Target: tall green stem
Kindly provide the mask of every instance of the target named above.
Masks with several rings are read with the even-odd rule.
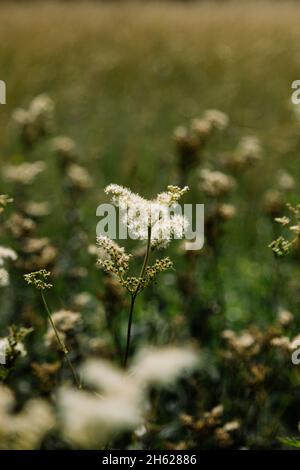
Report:
[[[148,263],[150,254],[151,242],[151,224],[148,228],[148,232],[147,247],[145,256],[141,270],[138,283],[136,288],[134,292],[131,296],[131,300],[128,323],[127,334],[126,349],[124,359],[124,368],[127,368],[127,363],[129,352],[130,347],[131,331],[133,315],[135,302],[137,295],[138,295],[141,282],[144,277],[145,273]]]
[[[78,388],[81,389],[82,387],[80,380],[78,377],[76,372],[69,357],[69,352],[64,342],[60,336],[58,331],[53,320],[47,303],[44,295],[42,291],[41,290],[41,295],[47,314],[49,320],[52,328],[53,328],[56,338],[60,348],[64,355],[69,367],[71,371],[75,382]]]

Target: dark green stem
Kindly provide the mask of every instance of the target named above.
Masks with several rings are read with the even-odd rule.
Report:
[[[127,334],[126,349],[124,359],[124,368],[128,367],[127,366],[127,363],[129,352],[130,347],[131,331],[133,315],[135,302],[137,295],[138,295],[141,282],[144,277],[145,272],[148,264],[150,254],[151,242],[151,224],[148,228],[148,232],[147,247],[145,256],[143,264],[141,270],[138,284],[134,292],[131,297],[131,301],[129,315]]]

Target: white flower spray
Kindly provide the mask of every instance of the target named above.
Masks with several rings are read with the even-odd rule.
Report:
[[[97,237],[97,243],[100,248],[100,252],[97,264],[107,272],[114,274],[122,286],[126,288],[131,297],[127,334],[126,349],[124,357],[124,366],[126,369],[130,345],[131,328],[135,302],[139,293],[154,281],[157,275],[172,267],[172,262],[169,257],[157,259],[152,265],[149,264],[151,252],[158,248],[166,248],[173,238],[181,238],[188,225],[186,218],[174,211],[181,197],[188,191],[188,187],[180,188],[176,186],[168,186],[166,191],[157,195],[155,200],[147,200],[137,194],[133,193],[127,188],[115,184],[111,184],[104,189],[106,194],[111,195],[112,203],[122,212],[122,222],[127,229],[132,239],[139,240],[147,240],[147,245],[143,263],[138,278],[128,275],[129,266],[132,256],[126,253],[124,248],[106,236]]]

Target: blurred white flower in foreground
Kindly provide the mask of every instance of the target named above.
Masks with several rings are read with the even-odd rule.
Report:
[[[147,390],[151,385],[162,386],[170,385],[185,372],[190,372],[198,366],[198,360],[196,352],[188,348],[167,347],[159,349],[148,349],[140,352],[135,359],[133,366],[128,372],[124,372],[108,362],[100,360],[89,360],[82,369],[82,379],[87,385],[96,387],[97,393],[76,390],[72,388],[62,388],[59,392],[58,402],[63,435],[75,445],[85,448],[93,448],[106,443],[119,432],[133,430],[143,423],[143,417],[147,407]]]
[[[147,385],[166,386],[170,384],[180,377],[185,371],[189,371],[197,366],[198,360],[194,350],[190,349],[185,349],[174,347],[167,347],[169,348],[153,349],[151,348],[142,350],[136,357],[133,366],[132,371],[136,379],[140,380],[140,384]]]
[[[6,259],[16,260],[17,259],[17,255],[14,250],[11,249],[6,247],[0,246],[0,266],[3,266],[5,258]]]
[[[0,449],[5,450],[30,450],[39,448],[41,442],[47,432],[54,426],[55,422],[51,408],[46,402],[40,399],[33,399],[27,402],[23,409],[17,414],[12,413],[15,402],[12,392],[4,386],[0,386]]]
[[[74,444],[84,448],[91,448],[103,444],[117,432],[133,429],[139,424],[141,418],[133,404],[126,401],[126,394],[123,400],[121,396],[115,397],[105,397],[101,398],[87,392],[80,391],[73,389],[61,389],[59,396],[59,404],[61,412],[61,420],[63,433],[66,438],[72,441]]]

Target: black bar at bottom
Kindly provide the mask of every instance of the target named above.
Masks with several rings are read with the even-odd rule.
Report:
[[[262,451],[242,450],[230,451],[226,450],[222,451],[217,450],[207,451],[134,451],[109,450],[79,451],[75,450],[73,451],[1,451],[0,456],[1,468],[4,468],[4,464],[26,464],[31,465],[38,464],[40,469],[40,465],[47,464],[47,466],[54,464],[61,464],[70,466],[74,464],[81,466],[88,469],[106,468],[110,466],[129,468],[136,469],[146,465],[150,468],[157,465],[166,466],[190,466],[199,468],[199,464],[204,469],[209,469],[215,463],[221,462],[222,466],[227,463],[240,465],[244,463],[250,464],[266,462],[269,466],[273,459],[277,464],[281,463],[285,465],[290,462],[294,463],[298,465],[299,460],[299,456],[296,451]]]

